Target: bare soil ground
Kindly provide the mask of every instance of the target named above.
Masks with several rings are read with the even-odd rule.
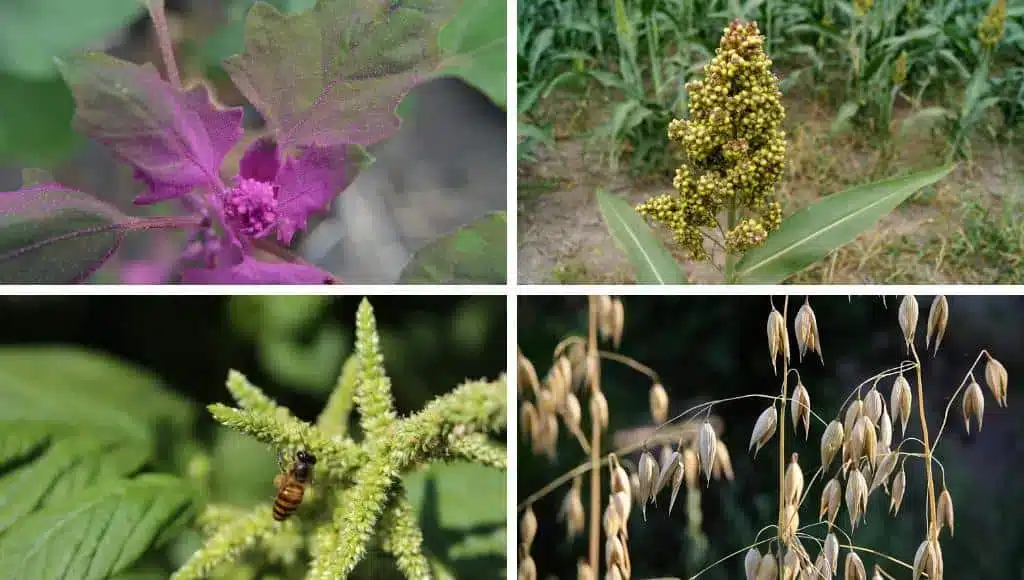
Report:
[[[798,274],[791,282],[814,284],[949,283],[1020,283],[1024,232],[1017,219],[1024,206],[1024,152],[977,137],[971,162],[962,162],[952,174],[934,187],[924,189],[851,243]],[[606,170],[596,150],[584,137],[572,137],[586,132],[600,116],[602,108],[578,103],[556,103],[545,117],[568,120],[555,125],[556,147],[536,152],[537,162],[520,165],[518,175],[518,278],[520,284],[634,283],[632,269],[609,235],[597,207],[593,192],[599,186],[638,202],[671,188],[670,177],[639,178]],[[909,135],[895,143],[893,158],[885,163],[876,147],[865,137],[852,133],[831,137],[827,136],[834,113],[818,103],[786,99],[789,158],[787,173],[778,190],[786,215],[822,197],[861,183],[942,164],[942,140],[927,133]],[[680,260],[692,283],[719,283],[722,277],[713,265]],[[566,110],[583,106],[588,110],[582,117]],[[672,248],[669,236],[663,235],[667,247]]]

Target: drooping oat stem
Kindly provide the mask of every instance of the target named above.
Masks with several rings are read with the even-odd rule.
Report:
[[[932,469],[932,448],[930,442],[925,410],[922,373],[920,360],[915,345],[911,341],[910,350],[916,364],[915,368],[918,410],[919,418],[921,424],[924,449],[925,468],[927,481],[927,492],[929,511],[928,527],[929,531],[929,538],[938,539],[938,529],[936,525],[937,517],[937,508]]]
[[[591,462],[591,487],[589,529],[589,560],[591,569],[595,574],[599,574],[599,558],[601,502],[600,484],[601,446],[601,423],[592,417],[591,426],[590,458]],[[586,366],[592,399],[599,391],[600,365],[591,363],[599,361],[597,336],[599,307],[596,296],[591,296],[588,301],[589,313],[587,349],[587,358],[588,362]]]
[[[182,88],[179,71],[177,66],[170,32],[167,20],[164,0],[149,0],[147,5],[164,63],[168,81],[173,88],[178,90]]]

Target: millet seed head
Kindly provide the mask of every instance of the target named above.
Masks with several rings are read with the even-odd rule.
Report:
[[[677,170],[673,183],[676,193],[652,197],[636,208],[639,213],[669,229],[678,244],[696,260],[709,260],[701,229],[716,227],[719,213],[730,207],[750,213],[726,233],[725,244],[729,252],[740,253],[763,244],[768,234],[781,224],[781,205],[775,198],[775,188],[783,173],[786,150],[785,133],[780,129],[784,114],[777,77],[771,72],[771,61],[762,49],[764,40],[755,23],[745,24],[736,19],[724,32],[715,56],[704,70],[704,78],[686,84],[689,95],[689,119],[672,119],[666,132],[672,144],[680,149],[685,163]]]

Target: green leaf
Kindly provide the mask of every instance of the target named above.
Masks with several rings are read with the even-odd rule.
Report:
[[[36,453],[49,443],[53,429],[49,423],[27,421],[25,422],[9,422],[0,424],[4,427],[0,431],[0,472],[1,474],[6,464]]]
[[[72,497],[88,486],[132,473],[139,469],[151,455],[151,447],[143,440],[128,438],[117,432],[75,431],[65,429],[54,432],[55,440],[38,459],[5,474],[0,479],[0,534],[40,506],[62,501]],[[16,431],[20,426],[16,423],[0,423],[5,430]]]
[[[51,77],[55,70],[53,58],[70,54],[79,51],[128,25],[144,9],[137,0],[8,0],[0,3],[0,70],[6,70],[22,76]]]
[[[229,57],[241,53],[244,48],[244,35],[246,15],[257,0],[228,0],[224,8],[225,18],[215,31],[203,44],[199,54],[208,65],[217,66]],[[261,0],[273,6],[286,15],[309,9],[315,4],[315,0]]]
[[[398,104],[420,79],[435,72],[442,59],[437,30],[455,14],[455,0],[422,0],[394,3],[359,0],[319,0],[313,9],[286,16],[266,3],[256,3],[246,19],[244,52],[223,62],[223,67],[239,89],[262,114],[283,148],[312,143],[324,145],[347,143],[370,145],[392,136],[400,122],[394,111]]]
[[[103,579],[127,569],[145,553],[179,531],[193,518],[196,509],[194,492],[180,479],[162,475],[144,475],[133,479],[98,485],[86,492],[58,504],[52,505],[20,521],[0,538],[0,566],[5,576],[22,580],[49,580],[54,578]]]
[[[79,140],[72,128],[71,122],[74,111],[74,102],[68,87],[61,79],[26,79],[0,72],[0,131],[0,157],[5,157],[26,165],[51,165],[70,152]]]
[[[0,350],[0,420],[36,420],[70,424],[82,429],[99,428],[116,430],[139,439],[151,439],[151,428],[158,422],[168,423],[179,434],[191,433],[196,412],[186,400],[166,389],[156,376],[109,357],[74,348],[52,347],[11,347]]]
[[[450,284],[454,283],[505,284],[507,277],[506,267],[507,219],[504,212],[490,214],[471,223],[446,236],[440,238],[417,251],[400,276],[400,283]]]
[[[507,9],[505,0],[464,0],[461,9],[439,32],[439,41],[445,57],[443,68],[436,74],[458,76],[485,94],[496,104],[502,108],[506,108],[506,29]]]
[[[737,283],[778,284],[824,257],[831,251],[845,245],[870,228],[882,217],[892,211],[916,191],[941,179],[955,168],[955,163],[941,167],[858,186],[840,193],[833,194],[793,214],[784,220],[779,230],[770,234],[764,246],[748,251],[736,265],[735,274]]]
[[[685,284],[687,280],[679,265],[668,251],[662,245],[653,231],[644,220],[626,201],[614,194],[599,188],[596,193],[599,208],[611,234],[616,243],[625,254],[636,271],[637,284]]]
[[[463,462],[433,465],[424,472],[414,472],[403,477],[410,503],[418,508],[420,525],[423,530],[425,547],[428,554],[441,562],[443,567],[455,578],[486,578],[497,577],[505,562],[506,524],[506,479],[504,471]]]

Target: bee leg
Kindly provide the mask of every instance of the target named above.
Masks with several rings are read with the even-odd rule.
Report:
[[[276,475],[273,481],[274,486],[279,489],[281,488],[284,482],[285,477],[284,474],[279,474],[277,475]]]
[[[282,451],[279,448],[277,451],[277,462],[282,472],[286,471],[286,469]]]

